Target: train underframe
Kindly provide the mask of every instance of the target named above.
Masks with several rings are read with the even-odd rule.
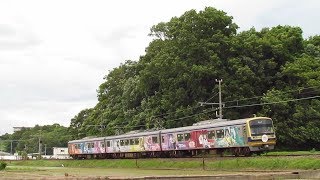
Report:
[[[228,154],[236,156],[250,156],[254,153],[259,154],[264,151],[251,151],[249,147],[233,147],[231,148],[226,148],[204,149],[182,150],[159,151],[141,152],[124,152],[110,153],[88,154],[74,154],[70,156],[74,159],[113,159],[130,158],[134,159],[139,158],[175,158],[196,157],[200,157],[203,155],[215,155],[224,156]]]

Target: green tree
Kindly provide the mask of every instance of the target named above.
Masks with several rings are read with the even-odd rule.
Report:
[[[161,22],[151,28],[149,35],[154,38],[147,48],[145,55],[141,56],[138,61],[127,61],[111,71],[104,78],[104,82],[98,87],[98,102],[96,106],[82,111],[72,119],[69,131],[75,139],[87,136],[99,136],[101,132],[98,126],[102,125],[106,126],[101,135],[111,135],[121,131],[127,131],[139,129],[156,128],[163,126],[167,128],[186,126],[198,121],[215,118],[215,107],[200,106],[198,102],[218,102],[218,86],[215,79],[223,79],[222,90],[224,105],[224,117],[232,119],[247,117],[257,114],[272,117],[277,128],[278,142],[283,147],[305,148],[318,147],[319,141],[316,135],[318,133],[319,103],[317,98],[319,94],[320,66],[319,58],[320,52],[320,39],[318,35],[305,40],[304,41],[301,28],[283,25],[263,29],[258,31],[254,28],[237,33],[238,26],[233,22],[233,18],[224,12],[211,7],[208,7],[201,11],[190,10],[178,17],[173,17],[169,22]],[[302,143],[311,142],[307,145]]]

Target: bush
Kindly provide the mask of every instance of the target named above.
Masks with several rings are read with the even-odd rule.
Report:
[[[2,170],[6,168],[7,164],[8,163],[4,162],[0,161],[0,170]]]

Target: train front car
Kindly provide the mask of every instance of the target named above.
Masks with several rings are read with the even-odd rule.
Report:
[[[248,132],[247,130],[248,144],[251,152],[255,152],[255,153],[259,154],[262,152],[274,149],[274,147],[276,143],[276,137],[273,125],[272,119],[265,117],[258,117],[256,118],[251,118],[247,120],[247,126]]]

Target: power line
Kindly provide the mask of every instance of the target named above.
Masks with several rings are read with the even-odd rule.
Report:
[[[166,115],[176,114],[176,113],[190,109],[195,109],[201,107],[201,105],[200,107],[197,103],[197,105],[193,107],[189,107],[184,109],[175,111],[173,112],[165,113],[157,115],[154,115],[150,117],[151,119],[156,117],[160,117]]]
[[[206,103],[210,101],[208,100],[210,100],[220,94],[218,93],[220,92],[217,93],[206,101],[204,102]]]
[[[308,97],[295,99],[285,100],[284,101],[270,102],[266,103],[250,104],[238,106],[236,106],[222,107],[225,109],[237,108],[246,107],[258,106],[267,105],[283,103],[289,102],[293,102],[297,101],[313,99],[320,98],[320,96],[311,96],[313,97]],[[199,113],[174,119],[170,119],[166,121],[168,122],[173,121],[176,121],[192,117],[199,115],[208,113],[213,112],[219,110],[219,108],[216,108],[211,110]],[[111,127],[114,129],[134,128],[139,127],[146,127],[146,125],[138,125],[134,126],[119,126]]]
[[[199,113],[192,115],[187,116],[175,119],[170,119],[166,121],[174,121],[184,119],[191,117],[197,116],[198,115],[207,113],[216,111],[220,108],[215,108],[215,109],[208,111],[200,113]]]
[[[303,87],[299,87],[296,89],[295,90],[283,91],[275,93],[276,95],[289,93],[292,92],[298,91],[298,92],[309,89],[319,88],[320,86],[313,86],[311,87],[307,87],[309,88]],[[240,99],[238,100],[226,101],[223,103],[237,102],[247,100],[260,98],[265,96],[255,96],[253,97]],[[305,94],[315,92],[317,92],[317,90],[314,90],[309,92],[303,93],[298,93],[301,94]]]
[[[301,98],[288,100],[275,102],[262,103],[256,104],[251,104],[236,106],[232,106],[224,107],[225,109],[236,108],[247,107],[258,106],[265,105],[276,104],[290,102],[305,100],[312,99],[320,98],[320,96],[313,96],[311,97]]]
[[[320,96],[314,96],[310,97],[302,98],[288,100],[275,102],[261,103],[249,104],[245,105],[241,105],[222,107],[225,109],[237,108],[246,107],[259,106],[266,105],[283,103],[288,102],[298,101],[312,99],[319,98]],[[191,115],[186,116],[174,119],[170,119],[166,120],[166,122],[175,121],[184,119],[188,118],[207,113],[212,112],[219,110],[219,108],[214,109],[209,111],[198,113]],[[150,120],[153,120],[153,118],[159,117],[167,115],[174,114],[190,109],[195,109],[200,107],[201,106],[197,105],[193,107],[189,107],[185,109],[180,110],[173,112],[165,113],[157,115],[152,116],[151,115]],[[305,90],[315,88],[320,86],[314,86],[312,87],[304,88],[293,90],[283,92],[279,92],[275,94],[283,94],[291,92],[300,91],[298,92]],[[130,125],[132,126],[116,126],[111,128],[119,129],[128,128],[132,128],[147,127],[147,125],[138,125],[134,126]],[[231,101],[226,101],[229,102],[237,102],[243,100],[253,99],[261,97],[264,97],[262,96],[256,96],[254,97],[237,100]],[[206,101],[207,102],[219,94],[220,93],[217,93]],[[316,92],[316,90],[312,91],[306,93]],[[101,126],[99,125],[91,125],[94,126]],[[305,93],[298,93],[301,94],[307,94]],[[146,120],[147,118],[143,119]]]
[[[192,107],[189,107],[184,109],[172,112],[160,114],[158,115],[154,115],[150,117],[152,118],[159,117],[161,116],[175,114],[179,112],[191,109],[195,109],[201,107],[201,105],[199,106],[198,104]],[[220,94],[218,93],[220,92],[217,93],[210,98],[203,103],[206,103],[210,100]]]

